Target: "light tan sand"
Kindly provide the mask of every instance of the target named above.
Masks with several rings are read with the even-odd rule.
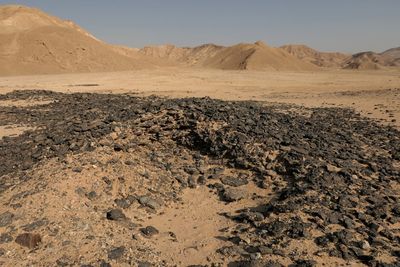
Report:
[[[164,213],[153,217],[144,223],[154,226],[162,232],[152,243],[156,246],[161,253],[163,258],[170,264],[178,264],[178,266],[187,266],[191,264],[206,264],[210,261],[220,261],[224,259],[215,251],[225,245],[226,241],[223,237],[224,233],[223,229],[231,227],[235,224],[233,221],[221,215],[222,213],[233,214],[239,210],[262,203],[258,203],[254,200],[246,199],[237,202],[227,203],[221,202],[215,194],[208,187],[200,187],[195,190],[186,190],[183,195],[181,204],[173,204],[173,206],[165,210]],[[271,190],[264,190],[259,188],[252,183],[241,188],[249,192],[263,197],[267,197]],[[174,233],[176,237],[176,242],[171,242],[171,237],[168,232]]]
[[[203,69],[175,68],[161,68],[163,69],[105,73],[48,75],[4,77],[0,78],[0,94],[17,89],[42,89],[66,92],[136,93],[140,95],[158,95],[172,97],[208,97],[233,100],[252,100],[302,104],[306,106],[338,106],[355,108],[359,112],[369,117],[379,119],[384,123],[400,126],[400,70],[369,71],[332,70],[313,72],[282,72],[234,71]]]
[[[7,125],[9,126],[0,126],[0,139],[3,137],[7,136],[10,137],[14,137],[19,135],[23,133],[25,131],[33,129],[29,127],[19,126],[12,125],[14,126]]]
[[[48,246],[43,246],[33,254],[27,254],[17,243],[11,243],[7,253],[6,265],[16,261],[27,263],[35,256],[40,261],[44,260],[55,261],[61,256],[52,252],[53,247],[61,247],[65,241],[64,253],[79,258],[83,255],[102,257],[107,254],[106,247],[123,245],[143,249],[150,260],[157,257],[174,266],[184,266],[190,264],[203,264],[213,261],[219,262],[223,260],[216,250],[230,243],[224,240],[224,228],[231,228],[232,221],[220,215],[220,212],[234,213],[244,207],[258,206],[258,199],[244,200],[226,205],[205,187],[186,190],[182,196],[182,203],[167,203],[160,213],[149,215],[137,203],[125,214],[141,227],[154,226],[161,232],[153,238],[133,239],[130,230],[125,230],[126,226],[107,221],[100,214],[104,214],[112,205],[113,199],[121,197],[120,193],[131,187],[139,190],[138,196],[146,193],[138,170],[147,169],[152,173],[158,173],[152,162],[141,161],[150,152],[144,148],[133,153],[120,154],[118,158],[118,172],[106,171],[91,163],[99,161],[107,162],[116,156],[108,150],[100,157],[97,151],[85,156],[81,155],[71,156],[66,162],[87,162],[83,173],[77,174],[65,167],[63,162],[52,161],[47,165],[35,169],[39,174],[40,179],[32,179],[26,184],[15,186],[13,190],[26,191],[32,188],[37,188],[37,183],[47,184],[46,190],[29,197],[24,219],[19,221],[19,228],[25,223],[36,220],[39,213],[36,209],[45,206],[46,218],[59,222],[62,238],[48,235],[45,231],[40,232]],[[44,89],[62,92],[133,93],[139,96],[156,95],[170,97],[209,97],[231,100],[250,100],[295,103],[307,106],[344,107],[351,107],[372,118],[384,119],[383,123],[400,126],[400,71],[346,71],[286,72],[227,71],[203,69],[164,68],[152,71],[146,70],[125,72],[4,77],[0,79],[0,94],[19,89]],[[105,188],[98,188],[99,178],[105,175],[114,180],[114,185],[111,197],[101,193],[105,197],[103,202],[94,203],[76,193],[77,186],[91,190],[96,187],[98,192],[105,192]],[[314,243],[293,242],[289,245],[297,250],[305,250],[313,252],[316,248]],[[250,183],[246,190],[267,199],[269,191],[257,188]],[[25,129],[14,128],[12,133],[7,127],[0,127],[0,137],[20,133]],[[76,237],[93,232],[102,237],[97,241],[88,241]],[[0,108],[28,104],[22,101],[1,101]],[[127,159],[139,160],[134,173],[128,165],[121,164]],[[329,260],[331,266],[342,266],[346,264],[342,259]],[[323,255],[315,258],[319,265],[327,261],[327,257]],[[289,259],[272,256],[272,261],[277,259],[289,265]],[[127,177],[128,185],[120,184],[119,177]],[[3,199],[8,199],[17,192],[10,191]],[[174,242],[168,232],[172,232],[179,242]],[[150,182],[149,187],[168,189],[164,186],[157,187]],[[91,210],[92,206],[98,206],[101,212]],[[96,260],[96,257],[83,260]],[[77,241],[71,246],[71,240]],[[128,251],[133,253],[137,250]]]

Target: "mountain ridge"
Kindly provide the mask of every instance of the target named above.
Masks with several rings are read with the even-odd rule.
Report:
[[[167,66],[179,66],[228,70],[239,70],[314,71],[325,68],[364,69],[378,69],[400,66],[400,47],[392,48],[381,53],[365,52],[349,55],[337,52],[321,52],[307,46],[291,44],[275,48],[261,41],[253,43],[241,43],[230,46],[223,46],[215,44],[205,44],[193,47],[179,47],[170,44],[157,46],[148,46],[141,48],[133,48],[108,44],[98,39],[80,26],[69,20],[64,20],[46,13],[39,9],[18,5],[0,6],[0,37],[2,41],[0,45],[0,75],[21,75],[84,72],[95,72],[133,70],[145,68],[157,68]]]

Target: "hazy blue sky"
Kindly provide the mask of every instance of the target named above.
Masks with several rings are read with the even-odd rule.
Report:
[[[22,4],[39,8],[60,18],[72,20],[99,38],[110,43],[139,47],[150,44],[161,44],[170,43],[182,46],[192,46],[204,43],[213,43],[227,45],[243,42],[253,42],[261,39],[274,47],[289,43],[303,43],[320,50],[351,52],[370,50],[379,52],[388,48],[400,46],[400,0],[235,0],[72,0],[22,0],[8,1],[0,0],[0,4]]]

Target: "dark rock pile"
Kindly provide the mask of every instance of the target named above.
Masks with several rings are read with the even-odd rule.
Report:
[[[0,125],[17,124],[28,125],[36,128],[16,137],[5,137],[0,142],[0,191],[28,179],[25,173],[39,163],[51,158],[61,158],[70,153],[82,153],[106,144],[100,144],[101,138],[118,128],[135,128],[159,143],[167,137],[178,145],[217,160],[221,166],[204,173],[195,166],[184,170],[191,178],[181,182],[189,187],[206,184],[220,195],[222,201],[237,201],[247,196],[240,187],[252,181],[262,188],[271,188],[274,192],[273,200],[260,206],[251,207],[230,218],[238,223],[235,230],[230,233],[231,245],[220,249],[221,254],[241,260],[231,266],[281,266],[267,259],[271,256],[290,258],[295,266],[314,266],[313,255],[323,255],[374,266],[399,266],[400,255],[400,133],[395,129],[379,125],[347,109],[329,108],[304,109],[278,105],[264,105],[252,102],[229,102],[203,98],[178,99],[142,98],[126,95],[86,94],[64,94],[45,91],[17,91],[0,96],[0,100],[52,100],[50,104],[28,107],[0,107]],[[219,180],[219,169],[225,167],[251,171],[251,177],[233,177],[225,176]],[[312,247],[312,255],[302,253],[301,249],[290,249],[294,241],[300,241]],[[120,220],[126,218],[121,209],[107,212],[107,219]],[[157,209],[158,204],[144,197],[138,200],[144,205]],[[109,258],[117,258],[126,249],[119,247],[109,252]],[[129,144],[112,144],[114,151],[128,151]],[[1,214],[0,223],[7,224],[13,217],[8,214]],[[157,234],[157,230],[148,227],[141,230],[148,235]],[[123,208],[129,200],[119,200],[117,204]]]

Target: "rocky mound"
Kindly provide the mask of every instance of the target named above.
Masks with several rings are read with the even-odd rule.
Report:
[[[186,47],[177,47],[173,45],[147,46],[139,50],[139,52],[147,56],[159,59],[166,59],[173,62],[182,64],[186,66],[203,66],[204,62],[209,58],[214,56],[224,49],[224,46],[219,46],[212,44],[205,44],[194,48]]]
[[[264,42],[257,42],[254,44],[239,44],[225,49],[214,56],[207,59],[203,65],[209,67],[224,69],[255,70],[314,70],[317,68],[308,63],[302,61],[280,49],[267,46]]]
[[[350,58],[345,61],[342,65],[344,69],[348,69],[367,70],[375,70],[379,69],[384,68],[385,64],[379,54],[372,52],[364,52],[356,54],[355,54]]]
[[[346,109],[334,108],[307,109],[294,106],[267,105],[251,102],[227,102],[205,98],[176,99],[140,98],[128,95],[64,94],[42,91],[18,91],[0,96],[1,101],[40,101],[37,106],[0,107],[0,122],[3,126],[24,125],[33,129],[18,136],[2,138],[0,142],[0,179],[1,183],[0,230],[0,261],[6,266],[28,265],[46,266],[55,264],[59,266],[186,266],[194,264],[200,266],[318,266],[327,263],[341,265],[395,266],[400,260],[400,187],[400,133],[393,128],[381,126]],[[208,188],[210,194],[226,204],[218,207],[231,207],[233,212],[222,212],[213,206],[190,206],[194,213],[201,214],[205,210],[227,220],[225,226],[201,243],[188,244],[181,234],[161,227],[169,224],[177,216],[163,217],[172,204],[176,212],[186,204],[181,192],[189,196]],[[218,247],[199,258],[191,257],[197,251],[202,251],[217,239]],[[186,224],[175,226],[195,238],[200,232]],[[163,218],[157,228],[153,223],[158,217]],[[185,246],[176,251],[170,249],[181,244]],[[206,224],[216,224],[216,220]]]
[[[208,44],[192,48],[179,48],[171,45],[154,47],[145,47],[139,51],[143,54],[157,58],[165,58],[183,63],[186,65],[218,69],[237,70],[315,70],[318,68],[307,62],[302,61],[281,49],[270,47],[262,42],[257,42],[253,44],[240,44],[229,47],[224,47],[211,44]]]
[[[336,52],[321,52],[304,45],[285,45],[280,48],[297,57],[303,61],[311,63],[320,67],[336,68],[340,67],[344,60],[350,56],[345,54]]]
[[[0,44],[0,75],[43,74],[52,73],[81,72],[111,71],[137,69],[154,65],[156,62],[147,59],[140,54],[132,52],[123,54],[120,48],[111,46],[100,41],[84,30],[70,21],[64,21],[60,19],[49,15],[39,10],[22,6],[12,6],[0,6],[0,39],[2,40]]]
[[[380,54],[382,58],[386,63],[389,66],[395,66],[399,67],[400,65],[400,47],[396,47],[398,48],[393,48],[385,51]]]

